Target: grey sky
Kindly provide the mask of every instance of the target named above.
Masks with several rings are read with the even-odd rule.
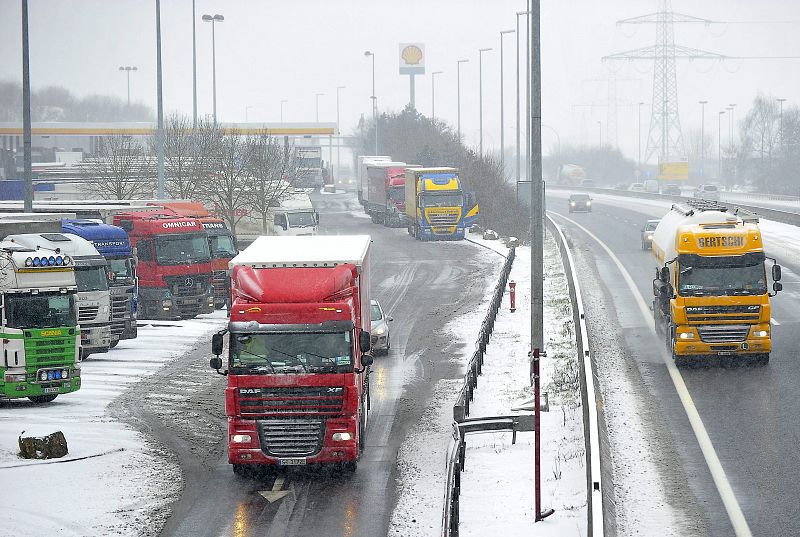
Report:
[[[244,121],[247,106],[250,121],[279,121],[280,99],[287,99],[285,121],[314,121],[314,93],[327,93],[320,100],[320,121],[335,121],[335,87],[341,84],[341,130],[351,131],[361,114],[370,114],[371,68],[363,50],[375,51],[379,107],[398,110],[408,102],[408,77],[398,75],[398,42],[425,42],[427,71],[444,70],[436,79],[436,116],[456,123],[456,59],[469,58],[471,63],[462,66],[462,129],[469,143],[478,144],[478,47],[494,47],[494,51],[484,54],[484,144],[488,149],[499,146],[499,31],[515,28],[515,12],[525,9],[525,0],[370,0],[197,0],[197,15],[220,13],[227,19],[217,26],[218,114],[220,121]],[[589,80],[603,76],[613,67],[620,77],[639,81],[618,81],[618,144],[631,158],[636,156],[636,102],[651,102],[652,62],[602,64],[601,55],[654,44],[654,26],[616,27],[616,20],[656,11],[656,0],[544,0],[543,5],[543,122],[559,131],[563,142],[597,143],[600,120],[606,126],[606,108],[574,107],[578,104],[604,104],[607,97],[606,85]],[[155,36],[154,0],[30,0],[31,78],[33,87],[61,84],[79,95],[107,92],[125,97],[125,76],[116,69],[121,65],[139,66],[131,81],[132,98],[155,106]],[[736,119],[741,118],[755,95],[760,92],[798,102],[800,60],[678,63],[678,82],[683,130],[700,127],[700,100],[708,100],[705,127],[716,135],[718,110],[737,102]],[[683,45],[731,55],[788,55],[800,53],[800,23],[676,27],[676,41]],[[191,113],[191,0],[162,0],[165,109]],[[703,2],[673,0],[674,10],[716,20],[800,20],[800,2],[789,0],[710,0]],[[20,1],[0,0],[0,30],[5,46],[0,61],[0,79],[21,79]],[[211,113],[211,25],[197,22],[199,113]],[[515,37],[506,38],[506,145],[513,145]],[[417,109],[430,114],[430,74],[417,77]],[[543,129],[545,150],[556,142],[551,129]],[[643,138],[648,127],[649,109],[643,108]]]

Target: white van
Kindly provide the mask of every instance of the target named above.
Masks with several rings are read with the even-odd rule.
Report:
[[[659,180],[655,179],[648,179],[644,181],[644,192],[658,194],[660,190]]]
[[[288,236],[316,235],[319,221],[319,215],[315,210],[307,193],[301,192],[295,192],[289,197],[281,202],[279,206],[273,209],[272,229],[270,231],[271,235]]]

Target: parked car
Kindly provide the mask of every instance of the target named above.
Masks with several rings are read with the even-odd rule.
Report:
[[[592,208],[592,201],[591,197],[587,194],[572,194],[569,198],[569,212],[572,213],[578,211],[591,212]]]
[[[371,300],[371,348],[374,354],[382,353],[383,354],[388,354],[390,349],[390,332],[388,322],[392,321],[393,317],[387,317],[384,312],[381,306],[377,300]]]
[[[630,191],[639,192],[643,192],[645,191],[644,184],[642,183],[632,183],[628,189]]]
[[[720,200],[720,192],[717,186],[712,184],[701,184],[695,189],[694,193],[694,197],[703,199],[712,200]]]
[[[647,250],[652,248],[653,233],[661,220],[655,219],[647,220],[647,221],[641,230],[641,246],[642,250]]]
[[[670,183],[663,186],[661,193],[665,195],[681,196],[682,194],[681,189],[678,184]]]
[[[583,181],[582,179],[580,186],[586,188],[596,188],[596,185],[594,181],[589,179],[584,179]]]
[[[643,182],[645,192],[658,194],[660,185],[659,180],[655,179],[648,179]]]

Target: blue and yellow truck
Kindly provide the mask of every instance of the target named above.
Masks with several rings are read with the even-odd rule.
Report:
[[[479,207],[474,194],[464,192],[457,168],[447,167],[434,167],[430,168],[407,168],[405,182],[405,208],[409,234],[419,240],[459,240],[464,238],[467,230],[473,225],[479,214]]]

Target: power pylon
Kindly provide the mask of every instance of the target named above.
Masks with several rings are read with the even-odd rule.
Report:
[[[618,107],[620,106],[617,95],[618,82],[642,82],[637,78],[619,77],[616,72],[610,71],[606,76],[584,79],[583,82],[590,82],[606,84],[607,99],[605,103],[606,109],[606,118],[605,127],[607,144],[613,148],[618,148]],[[624,103],[623,106],[630,104]]]
[[[667,161],[671,158],[685,156],[685,148],[681,131],[678,102],[676,63],[676,59],[701,59],[724,60],[728,56],[676,45],[674,37],[674,23],[697,23],[710,24],[714,21],[673,12],[670,0],[659,0],[659,11],[649,14],[618,21],[617,24],[656,24],[656,42],[654,46],[637,49],[605,56],[602,60],[654,60],[652,109],[645,162],[649,161],[654,154],[658,153],[660,161]]]

